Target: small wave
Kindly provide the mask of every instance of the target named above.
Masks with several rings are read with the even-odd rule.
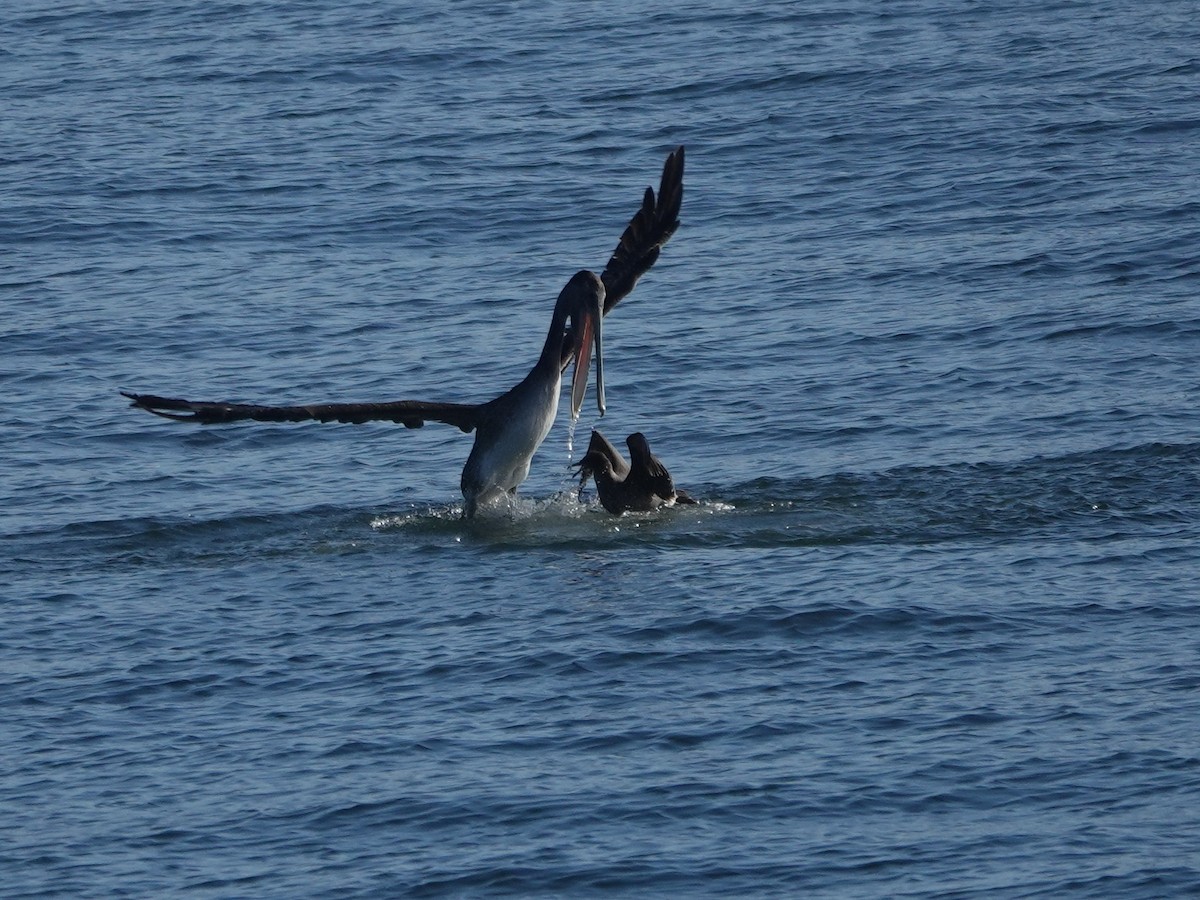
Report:
[[[1131,322],[1122,321],[1094,324],[1078,325],[1054,330],[1044,335],[1043,339],[1047,341],[1081,338],[1111,338],[1115,339],[1148,338],[1158,341],[1183,338],[1193,339],[1200,333],[1200,320],[1194,319],[1187,321],[1165,321]]]
[[[890,543],[915,546],[948,541],[1014,539],[1070,528],[1077,537],[1107,538],[1148,528],[1180,532],[1200,515],[1200,445],[1151,443],[1009,462],[965,463],[797,478],[762,477],[731,485],[693,484],[701,503],[644,513],[607,514],[594,499],[581,502],[571,490],[540,498],[519,496],[473,520],[462,520],[460,504],[411,504],[399,511],[382,513],[360,508],[320,506],[304,510],[261,513],[243,511],[209,518],[157,517],[88,521],[4,536],[11,559],[21,561],[80,559],[80,565],[127,566],[222,566],[243,558],[394,551],[396,542],[496,551],[548,549],[592,553],[634,549],[770,547],[815,548],[826,546]]]
[[[362,511],[323,506],[299,512],[251,513],[243,512],[211,517],[141,517],[76,522],[57,527],[25,531],[5,538],[16,555],[28,561],[49,561],[66,571],[63,560],[78,560],[80,566],[114,568],[133,566],[226,566],[237,559],[354,550],[364,534]]]
[[[1151,443],[1125,448],[1109,448],[1054,457],[1036,457],[1009,463],[966,463],[929,467],[903,467],[876,473],[844,473],[809,479],[757,479],[730,487],[727,494],[741,516],[733,522],[742,539],[757,544],[772,537],[781,544],[860,543],[884,542],[921,543],[982,538],[1008,538],[1068,527],[1101,536],[1148,524],[1178,526],[1200,515],[1200,446]]]

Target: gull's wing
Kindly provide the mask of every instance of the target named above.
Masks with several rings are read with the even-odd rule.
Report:
[[[631,220],[621,237],[601,276],[606,292],[604,311],[605,315],[622,299],[632,291],[637,281],[657,261],[661,249],[679,226],[679,216],[683,193],[684,149],[681,145],[666,158],[657,196],[651,187],[646,189],[641,207]]]
[[[649,464],[640,474],[639,481],[647,487],[657,496],[668,501],[676,496],[676,492],[671,475],[666,468],[657,457],[651,455]]]
[[[278,406],[221,402],[197,401],[121,392],[132,401],[131,405],[166,418],[203,424],[213,424],[247,420],[271,422],[295,422],[311,420],[323,422],[362,423],[369,421],[391,421],[412,428],[420,427],[428,421],[450,424],[465,432],[471,432],[480,421],[482,405],[474,404],[437,403],[407,400],[386,402],[336,403]]]
[[[676,493],[672,477],[659,458],[652,453],[649,445],[642,433],[634,433],[627,438],[626,443],[631,455],[630,472],[627,480],[637,485],[639,490],[669,501],[675,497]]]
[[[602,454],[610,460],[614,473],[617,477],[622,478],[629,472],[630,466],[614,445],[597,429],[593,429],[587,452],[597,452]]]

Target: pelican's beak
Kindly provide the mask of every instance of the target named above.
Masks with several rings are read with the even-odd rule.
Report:
[[[600,414],[604,414],[606,409],[603,376],[602,329],[603,314],[602,309],[603,295],[596,295],[595,305],[584,311],[576,331],[575,362],[571,385],[571,419],[577,418],[581,410],[589,374],[589,366],[593,345],[595,350],[596,364],[596,387],[597,403]]]

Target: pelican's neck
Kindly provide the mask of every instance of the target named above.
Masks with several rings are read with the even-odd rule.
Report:
[[[560,373],[565,369],[574,355],[571,345],[570,335],[565,326],[569,315],[568,305],[560,301],[555,305],[550,326],[537,365],[538,369],[553,369]]]

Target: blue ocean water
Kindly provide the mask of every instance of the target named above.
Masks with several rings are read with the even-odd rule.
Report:
[[[189,2],[13,2],[0,9],[0,611],[0,882],[5,896],[443,896],[1168,897],[1200,894],[1200,379],[1200,23],[1190,2],[885,2],[716,4]],[[537,355],[557,290],[579,267],[600,268],[670,148],[687,146],[683,223],[656,266],[604,325],[609,414],[555,425],[513,510],[464,524],[457,482],[471,439],[443,426],[175,425],[126,408],[119,389],[228,400],[486,399],[518,381]],[[640,429],[699,506],[614,518],[574,495],[570,467],[594,425],[615,439]]]

